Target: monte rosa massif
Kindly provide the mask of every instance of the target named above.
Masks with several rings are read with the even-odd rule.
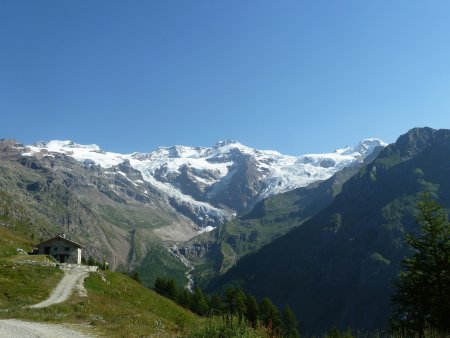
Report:
[[[98,145],[83,145],[70,141],[60,141],[40,142],[21,148],[22,156],[50,157],[59,154],[69,156],[87,166],[97,165],[114,175],[118,173],[137,188],[152,185],[155,189],[168,196],[174,206],[199,226],[199,232],[208,231],[239,214],[249,211],[255,203],[264,198],[308,185],[314,182],[327,179],[340,170],[360,163],[378,147],[383,147],[387,144],[376,138],[362,140],[354,147],[347,147],[330,153],[293,156],[283,155],[275,151],[253,149],[234,141],[221,141],[211,147],[193,147],[183,146],[161,147],[149,153],[140,153],[122,154],[104,151]],[[131,168],[140,173],[140,177],[130,175],[122,168]]]

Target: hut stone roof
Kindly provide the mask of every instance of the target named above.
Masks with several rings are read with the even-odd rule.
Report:
[[[61,235],[58,235],[54,237],[40,243],[36,245],[39,246],[41,246],[46,244],[50,242],[55,240],[59,240],[67,242],[67,243],[72,245],[78,248],[82,248],[84,247],[80,244],[70,240],[66,238]]]

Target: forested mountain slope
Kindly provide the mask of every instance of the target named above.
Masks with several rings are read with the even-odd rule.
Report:
[[[299,226],[311,217],[315,215],[331,203],[336,195],[341,191],[342,185],[360,169],[366,163],[370,163],[379,153],[384,148],[380,146],[374,149],[372,153],[361,163],[345,168],[326,180],[313,183],[305,187],[297,189],[270,197],[258,202],[250,212],[212,231],[196,237],[181,246],[179,250],[182,255],[192,261],[195,267],[193,274],[197,285],[204,286],[213,278],[226,272],[240,258],[257,250],[295,227]]]
[[[450,206],[450,130],[434,130],[430,128],[419,128],[411,130],[381,152],[373,162],[364,167],[343,186],[342,191],[328,207],[307,222],[253,254],[244,257],[222,277],[210,284],[210,290],[218,290],[229,284],[239,285],[247,292],[258,297],[268,296],[280,306],[288,303],[298,315],[303,332],[318,333],[335,326],[343,329],[349,327],[356,329],[379,329],[384,327],[390,312],[390,297],[393,282],[399,271],[399,261],[409,253],[403,241],[405,233],[417,231],[418,227],[415,220],[417,198],[423,192],[428,190],[445,208]]]

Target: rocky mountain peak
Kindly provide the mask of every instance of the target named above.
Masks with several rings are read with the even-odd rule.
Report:
[[[425,148],[430,145],[434,137],[436,130],[428,127],[422,128],[414,128],[410,130],[406,133],[400,136],[395,143],[395,147],[399,150],[402,155],[407,155],[411,156],[416,154],[420,152]]]
[[[242,145],[239,142],[235,140],[228,139],[226,140],[221,140],[216,143],[213,147],[216,148],[220,148],[225,146],[234,144],[237,145]]]
[[[361,154],[361,155],[366,156],[372,153],[376,147],[386,147],[387,143],[377,138],[370,138],[360,141],[358,144],[354,149]]]
[[[358,156],[358,154],[363,158],[369,155],[373,152],[376,147],[386,147],[387,145],[386,143],[381,140],[377,138],[368,138],[370,139],[365,139],[359,142],[356,146],[352,147],[348,146],[344,148],[335,150],[335,153],[341,154],[343,155]]]

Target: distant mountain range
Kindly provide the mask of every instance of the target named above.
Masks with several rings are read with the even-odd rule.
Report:
[[[104,169],[106,174],[118,173],[138,188],[145,183],[151,184],[154,188],[167,196],[170,202],[175,208],[202,228],[217,226],[239,214],[249,211],[257,201],[273,195],[306,186],[311,183],[326,179],[344,168],[361,163],[377,147],[386,145],[383,141],[376,139],[362,140],[356,147],[347,147],[328,154],[311,154],[298,157],[283,155],[275,151],[256,150],[245,146],[235,141],[222,141],[211,147],[192,147],[184,146],[162,147],[150,153],[121,154],[104,151],[96,145],[81,145],[71,141],[59,141],[41,142],[21,148],[22,156],[46,157],[62,154],[75,159],[86,166],[97,165]]]
[[[95,145],[80,145],[71,141],[41,142],[28,146],[9,140],[0,140],[0,224],[38,239],[63,231],[86,246],[87,255],[108,259],[113,267],[139,272],[144,283],[151,285],[157,276],[168,276],[184,283],[193,278],[195,283],[212,291],[222,290],[230,285],[239,286],[260,299],[268,295],[278,306],[290,305],[299,317],[301,332],[315,334],[333,327],[374,330],[384,328],[390,311],[389,295],[402,258],[409,254],[403,240],[405,232],[416,232],[415,207],[419,195],[426,190],[443,205],[450,209],[450,131],[416,127],[398,138],[395,143],[388,146],[378,139],[364,140],[354,147],[341,149],[329,154],[312,154],[295,157],[250,148],[233,141],[220,142],[210,148],[177,146],[158,149],[149,153],[118,154],[104,151]]]
[[[0,140],[0,226],[6,226],[39,239],[64,231],[73,239],[85,244],[87,254],[99,259],[107,258],[113,268],[139,272],[144,283],[151,286],[157,276],[169,276],[184,284],[193,277],[195,284],[214,292],[231,285],[239,286],[260,299],[268,295],[279,307],[289,304],[297,314],[302,332],[316,334],[333,327],[374,330],[383,328],[389,315],[391,286],[398,273],[400,259],[410,253],[403,242],[405,232],[416,231],[415,206],[419,195],[426,190],[446,207],[450,208],[450,131],[416,127],[398,138],[395,143],[388,146],[378,139],[363,140],[357,146],[344,148],[328,154],[312,154],[295,157],[250,148],[234,141],[222,141],[211,147],[165,146],[149,153],[118,154],[104,151],[96,145],[80,145],[71,141],[40,142],[29,146],[10,140]]]
[[[274,151],[262,151],[250,148],[234,141],[222,141],[210,148],[178,146],[158,149],[149,153],[119,154],[105,151],[96,145],[81,145],[71,141],[60,141],[40,142],[27,146],[11,140],[0,140],[0,191],[3,195],[0,208],[5,216],[5,224],[20,226],[38,239],[50,236],[57,232],[66,232],[72,238],[86,244],[86,255],[92,255],[98,259],[108,258],[113,268],[138,269],[144,280],[149,286],[158,275],[171,275],[182,283],[186,282],[186,261],[180,253],[168,248],[215,228],[248,211],[259,201],[269,196],[327,178],[345,167],[357,166],[379,146],[385,146],[382,141],[375,139],[361,141],[355,148],[345,148],[329,154],[306,155],[297,157],[282,155]]]
[[[242,215],[210,232],[199,235],[182,244],[177,248],[180,254],[192,262],[195,267],[193,274],[198,285],[205,286],[212,279],[225,272],[231,267],[242,257],[256,251],[276,238],[299,226],[313,216],[317,214],[330,204],[341,191],[343,184],[364,166],[372,161],[385,148],[377,147],[372,151],[371,155],[366,157],[364,161],[345,168],[337,172],[327,180],[314,182],[305,187],[298,188],[287,192],[271,196],[259,201],[249,213]]]

